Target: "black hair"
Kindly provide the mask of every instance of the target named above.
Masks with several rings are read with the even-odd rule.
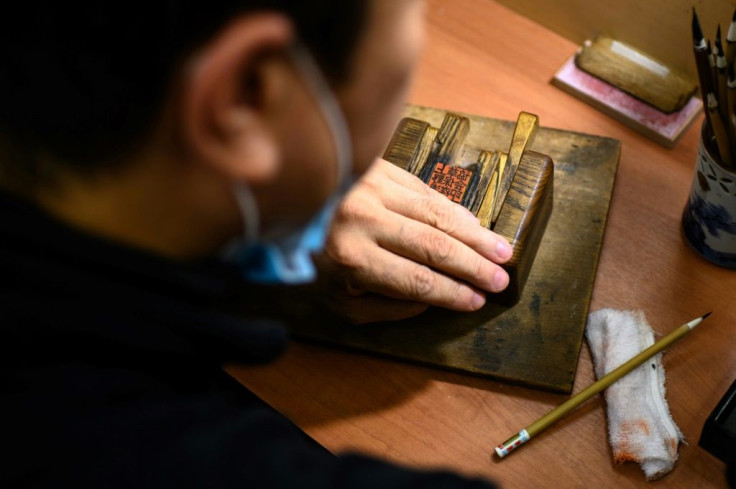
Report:
[[[332,83],[337,83],[348,76],[350,55],[356,44],[367,16],[367,0],[211,0],[203,2],[153,0],[144,4],[109,1],[56,2],[46,1],[27,2],[4,12],[0,21],[0,182],[25,187],[50,182],[58,168],[93,173],[102,167],[112,167],[134,151],[150,132],[160,113],[172,76],[185,58],[239,13],[262,10],[282,12],[292,19],[301,39],[312,52]]]

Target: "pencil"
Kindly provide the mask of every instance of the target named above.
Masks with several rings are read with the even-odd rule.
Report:
[[[538,434],[591,397],[600,392],[633,370],[647,360],[689,333],[703,320],[711,314],[710,312],[681,326],[606,375],[544,416],[516,434],[495,448],[495,452],[501,459]]]

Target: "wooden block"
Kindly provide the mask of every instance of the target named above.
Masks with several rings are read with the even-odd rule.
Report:
[[[476,214],[479,220],[481,226],[491,229],[492,226],[494,211],[497,204],[497,197],[500,190],[500,177],[505,167],[508,155],[506,153],[498,152],[498,160],[494,166],[491,174],[488,187]]]
[[[436,163],[452,164],[463,144],[466,136],[469,130],[469,122],[468,118],[452,113],[448,112],[444,118],[434,143],[434,147],[424,168],[419,176],[425,183],[429,181],[429,176],[434,171]]]
[[[408,170],[414,175],[419,176],[427,162],[433,149],[438,132],[438,128],[430,126],[425,131],[417,151]]]
[[[698,87],[692,80],[676,73],[656,60],[625,44],[605,36],[598,36],[595,40],[586,42],[574,60],[580,69],[607,82],[625,92],[667,114],[680,110],[691,99]]]
[[[504,292],[495,296],[494,300],[503,304],[515,304],[520,298],[553,209],[554,179],[554,164],[549,156],[528,150],[522,155],[519,166],[510,189],[501,207],[498,219],[493,228],[495,232],[507,238],[514,249],[512,257],[504,266],[510,277],[509,285]]]
[[[686,129],[703,112],[703,102],[694,95],[680,111],[667,114],[577,67],[573,56],[566,61],[552,78],[552,84],[589,104],[597,109],[639,132],[650,139],[667,148],[673,148]]]
[[[451,112],[448,112],[445,116],[437,135],[436,141],[438,148],[436,152],[433,156],[434,161],[436,161],[448,164],[452,164],[457,154],[464,142],[469,130],[469,122],[468,118]]]
[[[399,123],[388,145],[383,157],[403,169],[411,172],[411,168],[420,149],[425,132],[431,125],[425,121],[411,118],[403,118]]]
[[[480,210],[484,202],[492,183],[492,176],[496,173],[500,158],[501,153],[498,151],[481,151],[478,157],[479,168],[478,172],[480,176],[478,185],[474,199],[467,207],[472,212],[480,219],[483,226],[483,222],[480,218]],[[493,192],[491,191],[489,197],[489,202],[487,206],[493,203]],[[490,215],[492,207],[489,211],[485,211]],[[488,227],[491,223],[489,222],[484,226]]]
[[[495,198],[493,206],[493,215],[492,224],[497,221],[502,206],[514,178],[519,165],[521,157],[524,151],[531,146],[538,127],[538,120],[537,116],[526,112],[521,112],[518,116],[507,158],[505,163],[499,173]]]

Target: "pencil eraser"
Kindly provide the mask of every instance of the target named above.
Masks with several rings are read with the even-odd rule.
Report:
[[[672,148],[684,131],[703,110],[702,101],[694,95],[680,110],[667,114],[640,100],[626,93],[612,85],[578,68],[573,54],[564,64],[553,77],[552,84],[573,95],[667,148]]]

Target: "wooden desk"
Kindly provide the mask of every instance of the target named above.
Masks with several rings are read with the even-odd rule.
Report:
[[[661,147],[547,83],[577,46],[490,0],[431,0],[428,4],[428,44],[412,91],[411,102],[512,120],[522,109],[539,115],[541,125],[618,138],[624,145],[590,310],[606,307],[644,310],[655,331],[662,334],[711,309],[714,315],[688,338],[665,354],[667,397],[674,418],[690,443],[681,447],[676,468],[660,483],[667,487],[725,487],[724,464],[696,445],[705,419],[736,375],[736,272],[718,268],[697,257],[682,240],[679,219],[689,191],[696,152],[698,120],[672,151]],[[607,488],[650,487],[637,464],[613,465],[607,438],[603,397],[596,397],[518,452],[501,461],[489,457],[494,446],[568,397],[379,358],[295,343],[281,360],[268,368],[230,370],[238,379],[332,451],[361,450],[410,466],[427,467],[440,466],[493,479],[505,487],[586,487]],[[584,345],[573,390],[577,392],[594,380],[590,355]]]

